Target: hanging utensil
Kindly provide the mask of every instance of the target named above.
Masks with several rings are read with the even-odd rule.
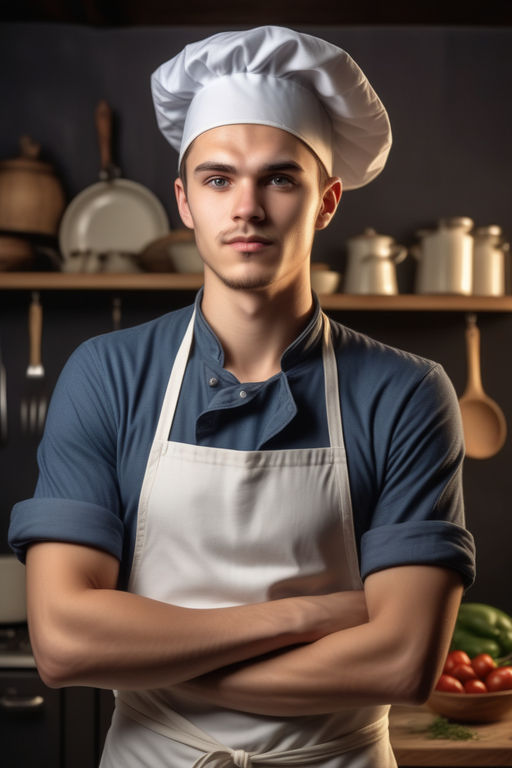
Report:
[[[0,348],[0,444],[5,444],[7,441],[7,430],[8,426],[6,386],[6,372],[2,357],[1,346]]]
[[[47,398],[44,387],[44,369],[41,356],[42,326],[42,309],[38,292],[33,292],[29,309],[28,323],[29,327],[29,362],[26,372],[26,391],[22,399],[20,412],[22,431],[27,434],[36,435],[42,434],[47,408]]]
[[[485,394],[482,385],[480,363],[480,336],[475,314],[471,314],[466,316],[466,328],[467,366],[468,378],[466,388],[459,401],[463,425],[467,456],[478,459],[492,458],[503,447],[507,433],[507,427],[504,414],[498,404]]]
[[[120,330],[122,326],[122,301],[120,296],[114,296],[112,299],[112,320],[113,330]]]

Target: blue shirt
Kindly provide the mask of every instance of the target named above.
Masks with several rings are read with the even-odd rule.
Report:
[[[362,579],[373,571],[404,564],[432,564],[457,570],[468,587],[474,579],[474,544],[471,534],[465,529],[462,493],[463,442],[459,406],[451,383],[439,364],[385,345],[329,319],[338,369],[340,398],[356,539]],[[186,307],[139,326],[92,338],[77,348],[64,367],[52,397],[44,435],[38,451],[39,477],[34,497],[13,506],[8,542],[22,560],[28,545],[36,541],[53,540],[89,545],[109,552],[120,560],[120,588],[127,587],[136,532],[138,501],[147,460],[174,359],[194,308]],[[322,314],[317,300],[311,322],[283,354],[280,372],[264,382],[242,384],[223,367],[223,348],[201,312],[202,291],[197,295],[194,339],[170,436],[175,441],[239,450],[280,450],[329,445],[325,405],[322,357]]]

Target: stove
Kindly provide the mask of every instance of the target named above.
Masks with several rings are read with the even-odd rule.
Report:
[[[29,637],[28,628],[26,624],[7,626],[0,625],[0,668],[36,668],[35,662],[30,644]]]

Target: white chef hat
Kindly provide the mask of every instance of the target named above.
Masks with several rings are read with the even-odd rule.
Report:
[[[361,187],[377,176],[384,167],[391,145],[391,130],[386,110],[361,69],[344,50],[319,38],[278,26],[264,26],[248,30],[221,33],[188,45],[175,57],[161,65],[153,74],[151,80],[152,92],[159,128],[169,142],[179,153],[179,164],[193,139],[207,130],[224,125],[247,123],[274,126],[288,131],[306,143],[320,159],[329,174],[341,177],[345,189]]]

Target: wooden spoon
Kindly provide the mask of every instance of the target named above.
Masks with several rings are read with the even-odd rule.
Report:
[[[504,414],[499,405],[485,394],[482,387],[480,363],[480,336],[475,315],[468,315],[467,319],[466,332],[467,364],[468,378],[466,388],[459,401],[462,417],[467,456],[474,458],[481,459],[492,457],[503,447],[507,433],[507,427]]]

